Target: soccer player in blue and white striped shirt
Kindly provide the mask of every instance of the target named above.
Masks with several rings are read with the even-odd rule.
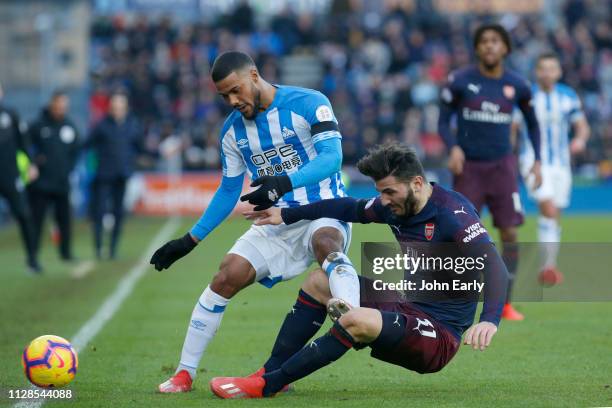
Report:
[[[270,84],[261,77],[252,59],[242,52],[226,52],[216,59],[212,68],[212,77],[218,92],[234,109],[223,124],[220,137],[223,176],[221,184],[207,210],[190,231],[181,238],[169,242],[156,251],[151,260],[157,270],[166,269],[175,261],[188,253],[228,216],[240,196],[245,172],[253,181],[250,186],[259,188],[240,198],[255,205],[257,210],[275,205],[281,207],[296,207],[323,199],[345,197],[340,172],[342,159],[341,134],[329,100],[319,92],[308,89]],[[202,354],[218,329],[226,306],[235,294],[256,281],[269,288],[281,281],[292,278],[305,271],[315,259],[327,274],[332,294],[355,306],[360,304],[359,281],[355,270],[345,253],[350,243],[351,225],[335,219],[325,218],[288,225],[253,226],[237,240],[222,262],[218,272],[199,298],[193,310],[177,371],[171,378],[159,386],[159,391],[165,393],[190,391]],[[305,345],[321,326],[326,316],[325,307],[302,289],[296,302],[286,317],[268,361],[255,375],[260,375],[278,369],[282,363]]]
[[[542,183],[539,188],[533,188],[533,179],[529,176],[528,171],[533,162],[535,156],[532,148],[525,140],[521,140],[519,154],[520,169],[528,187],[530,195],[538,202],[540,213],[538,224],[538,239],[542,246],[543,251],[542,270],[540,274],[540,282],[544,284],[556,284],[562,282],[562,274],[557,270],[556,261],[561,234],[559,220],[562,209],[568,206],[571,192],[571,168],[570,155],[583,152],[590,133],[590,129],[582,110],[581,103],[575,91],[568,86],[558,82],[562,73],[558,57],[552,53],[545,53],[538,58],[536,66],[536,84],[533,89],[533,103],[540,128],[541,139],[540,152],[542,167]],[[570,143],[570,132],[574,133]]]

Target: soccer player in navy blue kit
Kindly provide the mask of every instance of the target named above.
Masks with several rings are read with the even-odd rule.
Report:
[[[527,80],[504,67],[504,59],[511,50],[511,42],[507,31],[500,25],[493,24],[480,26],[474,34],[474,48],[478,61],[477,65],[452,72],[449,76],[447,86],[442,90],[439,123],[439,132],[449,150],[449,168],[454,176],[453,189],[465,195],[474,205],[479,213],[485,204],[492,214],[494,226],[499,229],[501,240],[504,244],[503,258],[509,270],[510,281],[506,304],[502,316],[511,320],[523,320],[523,315],[514,309],[510,303],[512,284],[518,264],[517,229],[523,222],[523,214],[518,191],[518,172],[516,159],[512,152],[511,129],[513,108],[517,106],[522,112],[526,122],[530,140],[536,154],[534,163],[530,171],[533,175],[536,187],[541,184],[540,163],[540,131],[532,104],[531,87]],[[457,134],[451,132],[451,118],[457,116]]]
[[[484,303],[479,322],[473,325],[477,302],[473,299],[416,301],[407,301],[397,292],[385,292],[379,297],[362,297],[361,307],[351,308],[341,301],[331,299],[325,275],[318,271],[312,272],[302,287],[319,302],[327,305],[334,324],[328,333],[308,344],[281,365],[279,369],[266,373],[260,377],[219,377],[211,380],[211,391],[223,398],[255,398],[271,396],[292,382],[304,377],[341,357],[351,348],[371,347],[371,357],[421,373],[432,373],[441,370],[458,351],[461,338],[465,331],[465,343],[483,351],[488,346],[497,330],[506,293],[507,271],[487,232],[482,226],[474,206],[461,194],[427,182],[421,165],[413,151],[401,145],[386,145],[372,151],[358,163],[359,171],[374,179],[380,196],[367,200],[359,200],[349,197],[326,200],[296,208],[273,208],[260,212],[246,212],[247,218],[256,220],[256,224],[290,224],[306,219],[329,217],[350,222],[388,224],[400,245],[431,243],[457,243],[464,255],[475,257],[486,255],[487,261],[484,271]],[[371,289],[371,280],[361,279],[362,290]]]

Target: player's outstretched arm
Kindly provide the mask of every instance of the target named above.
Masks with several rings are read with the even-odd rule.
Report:
[[[247,220],[253,220],[255,225],[278,225],[284,222],[281,215],[281,209],[276,207],[272,207],[261,211],[247,211],[243,213],[243,214]]]
[[[470,327],[467,331],[464,338],[464,344],[472,346],[474,350],[484,350],[490,345],[492,338],[497,331],[501,316],[501,312],[504,304],[507,291],[508,277],[508,273],[505,265],[494,245],[491,241],[478,243],[467,244],[467,248],[463,251],[473,257],[481,256],[486,259],[484,274],[484,297],[483,308],[480,317],[480,322]]]
[[[153,255],[150,261],[158,271],[169,268],[175,261],[186,255],[217,226],[230,214],[238,200],[241,190],[244,177],[244,173],[234,177],[223,176],[221,183],[212,200],[205,212],[191,230],[181,238],[169,241],[157,250]]]
[[[255,220],[257,225],[273,224],[275,225],[283,222],[288,225],[303,220],[315,220],[321,218],[334,218],[341,221],[362,223],[377,222],[383,222],[368,216],[365,210],[369,200],[360,200],[350,197],[337,198],[321,200],[313,203],[297,207],[289,208],[272,208],[262,211],[248,211],[242,214],[249,220]]]

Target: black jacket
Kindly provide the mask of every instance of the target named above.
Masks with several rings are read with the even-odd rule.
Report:
[[[143,151],[143,140],[142,129],[139,123],[135,117],[128,115],[122,123],[118,123],[113,117],[107,116],[103,119],[94,127],[86,144],[94,153],[97,161],[96,178],[100,179],[125,178],[129,177],[134,171],[134,165],[137,154]]]
[[[16,159],[18,149],[30,156],[31,148],[28,137],[23,133],[21,129],[18,115],[12,110],[0,104],[0,184],[15,183],[19,174]]]
[[[80,147],[80,139],[77,129],[72,121],[67,118],[60,120],[53,119],[48,110],[44,109],[38,119],[30,125],[29,131],[35,163],[39,166],[39,178],[31,184],[30,188],[43,191],[60,193],[69,191],[69,176],[75,165]]]

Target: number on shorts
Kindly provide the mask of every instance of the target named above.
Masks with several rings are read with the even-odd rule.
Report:
[[[416,330],[423,336],[434,338],[436,338],[437,337],[436,332],[433,327],[434,327],[432,323],[427,319],[424,319],[416,318],[418,323],[414,330]],[[421,327],[432,328],[430,329],[424,329]]]

